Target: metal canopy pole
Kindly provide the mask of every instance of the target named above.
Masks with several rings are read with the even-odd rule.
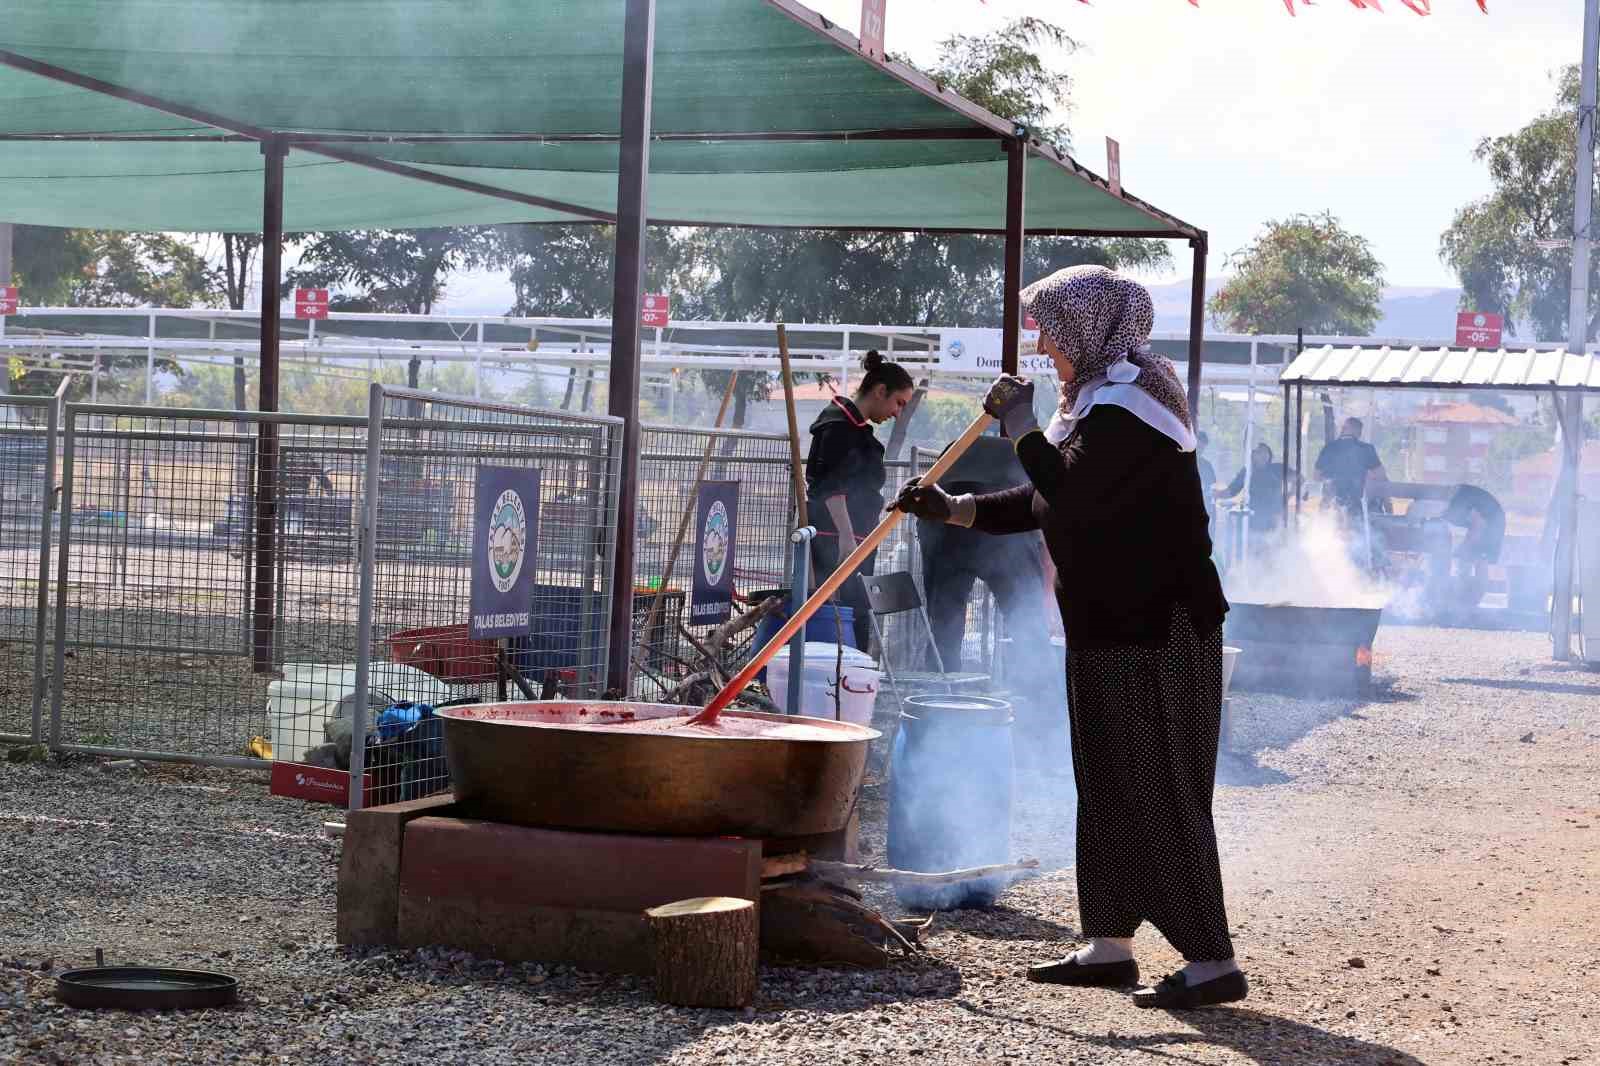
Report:
[[[1028,153],[1027,142],[1022,135],[1006,141],[1007,171],[1006,224],[1004,251],[1003,286],[1002,369],[1005,374],[1018,374],[1021,320],[1020,290],[1023,285],[1024,252],[1025,246],[1024,207],[1026,161]]]
[[[1199,410],[1198,406],[1201,378],[1206,278],[1207,239],[1203,233],[1200,237],[1190,241],[1193,252],[1193,271],[1190,314],[1187,397],[1193,429],[1199,430]]]
[[[1282,463],[1284,470],[1282,481],[1283,524],[1286,529],[1288,524],[1290,482],[1288,471],[1290,440],[1290,386],[1286,382],[1283,386],[1283,430]],[[1294,489],[1297,501],[1301,493],[1297,475]]]
[[[1573,235],[1569,301],[1569,353],[1581,358],[1588,349],[1588,298],[1597,86],[1597,54],[1600,50],[1600,0],[1585,0],[1579,107],[1576,140],[1576,162]],[[1582,393],[1574,390],[1563,401],[1557,396],[1557,409],[1562,428],[1562,470],[1558,484],[1566,488],[1561,501],[1559,533],[1556,546],[1552,623],[1555,660],[1571,660],[1573,578],[1576,554],[1578,478],[1583,446]],[[1585,603],[1585,612],[1593,608]]]
[[[259,363],[259,410],[265,413],[279,410],[279,349],[282,255],[284,166],[287,148],[281,138],[271,136],[260,144],[265,160],[261,262],[262,270]],[[252,663],[255,673],[272,671],[276,612],[276,477],[279,453],[278,424],[263,420],[257,429],[254,541],[254,595],[252,617]]]
[[[627,0],[624,35],[614,283],[608,413],[623,420],[614,560],[608,640],[607,687],[623,699],[630,690],[634,575],[639,456],[640,317],[643,289],[655,18],[655,0]]]

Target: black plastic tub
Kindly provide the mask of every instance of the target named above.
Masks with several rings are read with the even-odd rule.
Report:
[[[237,997],[237,979],[229,975],[200,971],[137,966],[101,966],[65,971],[57,977],[57,998],[66,1005],[78,1008],[147,1009],[163,1010],[210,1008],[232,1003]]]

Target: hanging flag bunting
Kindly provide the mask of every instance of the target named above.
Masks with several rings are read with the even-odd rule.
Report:
[[[1427,16],[1431,14],[1431,0],[1400,0],[1406,7],[1419,16]],[[1382,13],[1384,9],[1381,4],[1381,0],[1350,0],[1351,5],[1359,9],[1371,9]],[[1284,6],[1291,16],[1296,15],[1295,0],[1283,0]],[[1475,0],[1481,12],[1487,14],[1487,0]],[[1300,0],[1301,5],[1306,7],[1315,6],[1312,0]],[[1191,6],[1200,7],[1199,0],[1187,0]],[[1078,0],[1087,6],[1090,0]],[[987,0],[979,0],[986,5]]]

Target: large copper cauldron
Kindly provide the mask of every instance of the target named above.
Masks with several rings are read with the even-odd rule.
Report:
[[[581,723],[638,720],[686,715],[694,709],[662,704],[585,701],[557,701],[466,705],[441,709],[444,745],[456,798],[477,817],[529,826],[666,835],[731,835],[768,838],[829,833],[843,828],[849,820],[863,776],[868,747],[877,731],[849,723],[747,712],[728,712],[724,717],[815,726],[817,739],[783,739],[755,736],[697,736],[574,728]]]

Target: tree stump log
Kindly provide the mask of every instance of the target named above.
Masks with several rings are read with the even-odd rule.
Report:
[[[760,927],[757,907],[753,901],[728,897],[703,897],[674,902],[647,910],[655,971],[657,1000],[673,1005],[691,1007],[740,1008],[752,1004],[757,990]]]

